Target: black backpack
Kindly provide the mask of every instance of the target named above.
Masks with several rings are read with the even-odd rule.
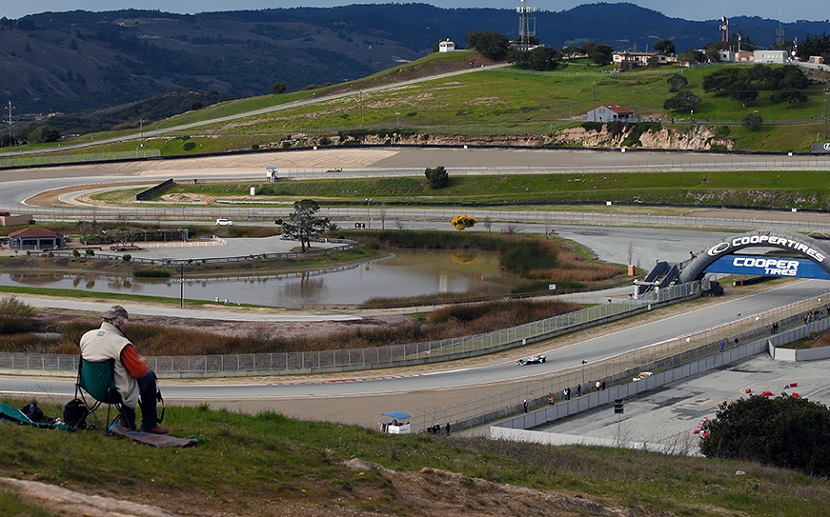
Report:
[[[76,398],[67,403],[64,408],[63,420],[65,424],[74,428],[78,428],[82,429],[86,428],[86,418],[89,412],[88,408],[84,402]]]
[[[33,422],[42,422],[51,421],[50,417],[46,417],[41,409],[34,402],[28,404],[21,408],[21,412],[26,416]]]

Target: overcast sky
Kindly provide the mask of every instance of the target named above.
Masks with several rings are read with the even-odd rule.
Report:
[[[86,10],[95,11],[116,10],[126,8],[135,8],[177,13],[192,13],[208,11],[245,10],[286,7],[327,7],[341,5],[376,3],[403,3],[389,0],[231,0],[31,0],[0,0],[0,17],[15,19],[30,14],[54,11]],[[732,17],[741,15],[756,16],[788,22],[798,20],[828,20],[828,0],[701,0],[687,1],[669,0],[626,0],[631,3],[661,12],[668,16],[693,20],[708,20],[717,19],[724,15]],[[405,0],[405,2],[424,2],[446,8],[458,8],[481,7],[512,9],[520,5],[520,0]],[[527,0],[527,5],[546,11],[563,11],[583,4],[598,3],[591,0]],[[603,0],[608,3],[619,3],[621,0]]]

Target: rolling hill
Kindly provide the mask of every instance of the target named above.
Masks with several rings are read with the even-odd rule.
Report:
[[[128,10],[97,13],[81,11],[32,15],[16,20],[0,19],[0,45],[3,50],[0,68],[0,99],[12,103],[15,121],[25,114],[46,114],[130,103],[179,91],[212,91],[221,96],[240,97],[267,94],[275,82],[283,82],[290,91],[360,78],[427,55],[438,40],[449,37],[463,47],[466,34],[474,30],[496,31],[515,39],[519,23],[514,9],[443,9],[424,4],[389,4],[385,5],[351,5],[346,7],[274,9],[181,15],[152,11]],[[667,17],[655,11],[628,4],[597,3],[559,12],[539,11],[534,14],[536,33],[542,43],[555,48],[590,41],[609,44],[620,50],[647,50],[659,38],[673,38],[679,52],[719,39],[718,22],[695,22]],[[779,23],[753,17],[731,19],[731,27],[749,35],[758,45],[769,46],[776,40]],[[788,39],[830,32],[830,23],[801,21],[780,26]],[[139,111],[134,118],[149,118]]]

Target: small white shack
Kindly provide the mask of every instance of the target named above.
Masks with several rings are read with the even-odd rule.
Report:
[[[456,50],[456,46],[454,42],[449,39],[439,41],[439,47],[438,45],[439,52],[445,53],[446,52],[451,52]]]

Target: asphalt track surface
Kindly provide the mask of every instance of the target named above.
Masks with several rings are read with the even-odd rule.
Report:
[[[208,401],[211,405],[246,411],[270,409],[300,418],[320,419],[373,426],[381,412],[391,409],[402,409],[414,414],[495,392],[506,383],[521,382],[529,376],[549,375],[558,369],[572,367],[583,360],[596,361],[620,351],[646,346],[674,337],[727,322],[740,313],[746,316],[825,292],[828,285],[819,281],[806,281],[787,285],[766,293],[727,300],[712,307],[548,352],[548,363],[532,370],[517,368],[514,361],[483,367],[423,374],[393,374],[381,379],[356,381],[347,377],[308,384],[239,383],[233,381],[165,384],[164,391],[168,400],[190,404]],[[530,163],[550,160],[569,170],[632,167],[631,161],[620,166],[618,158],[638,155],[639,168],[646,162],[654,161],[656,167],[671,167],[696,169],[712,162],[713,156],[630,153],[554,153],[530,151],[483,151],[463,150],[463,162],[489,169],[503,164],[502,173],[527,172],[524,167],[540,167]],[[0,193],[0,206],[19,206],[31,195],[45,189],[87,183],[133,180],[138,176],[145,178],[168,176],[170,172],[142,171],[142,163],[131,167],[119,166],[118,170],[95,170],[93,176],[88,166],[25,172],[26,180],[15,179],[15,173],[0,173],[0,180],[9,179]],[[361,174],[368,175],[374,170],[397,172],[408,167],[422,170],[423,163],[451,163],[448,158],[462,151],[401,150],[383,158]],[[0,379],[0,389],[5,393],[26,393],[63,400],[73,392],[71,382],[48,379],[7,378]],[[681,257],[657,255],[660,259],[681,260],[688,256],[691,234],[673,239],[683,249]],[[770,157],[761,157],[753,167],[762,168],[773,166]],[[792,160],[798,167],[809,168],[816,166],[813,160]],[[617,230],[606,229],[595,238],[608,241]],[[666,236],[653,244],[664,253],[675,253],[665,247]],[[636,230],[620,230],[628,240],[638,237]],[[187,169],[188,173],[203,177],[213,171]],[[736,167],[737,160],[724,157],[724,167]],[[250,170],[239,171],[239,177],[251,176]],[[574,235],[590,233],[574,228]],[[697,236],[701,241],[711,242],[704,236]],[[229,175],[225,169],[216,174]],[[750,168],[745,161],[740,168]],[[609,247],[619,252],[619,245]],[[639,242],[647,241],[639,234]]]

